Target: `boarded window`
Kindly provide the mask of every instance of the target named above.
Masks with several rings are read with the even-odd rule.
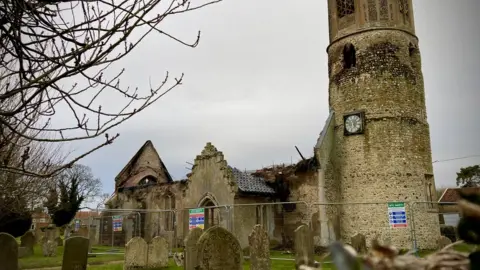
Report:
[[[354,14],[355,9],[354,4],[354,0],[336,0],[337,6],[337,14],[339,18],[352,14]]]

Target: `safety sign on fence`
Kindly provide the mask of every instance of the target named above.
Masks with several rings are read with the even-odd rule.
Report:
[[[196,209],[190,209],[189,212],[189,230],[199,227],[198,228],[204,229],[205,216],[204,213],[204,208],[198,208]]]
[[[392,228],[403,228],[407,227],[407,219],[405,207],[405,203],[403,202],[390,202],[392,203],[388,203],[388,207],[389,223]]]
[[[74,227],[74,231],[77,232],[79,231],[80,227],[81,224],[79,219],[75,219],[74,223],[75,221]]]
[[[116,232],[121,232],[122,230],[122,220],[123,222],[122,216],[113,216],[112,219],[113,227],[113,231]]]

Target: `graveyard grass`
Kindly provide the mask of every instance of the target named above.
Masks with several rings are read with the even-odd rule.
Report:
[[[53,267],[58,267],[62,265],[64,246],[57,247],[57,253],[55,257],[44,257],[42,254],[42,250],[40,245],[34,245],[34,255],[22,258],[19,259],[19,263],[22,269],[35,269]],[[99,255],[96,257],[88,257],[88,264],[91,265],[105,264],[111,262],[118,262],[124,260],[124,254],[110,254],[108,255]],[[98,246],[93,248],[93,252],[106,252],[112,249],[111,247]],[[123,249],[115,247],[116,250],[123,252]]]

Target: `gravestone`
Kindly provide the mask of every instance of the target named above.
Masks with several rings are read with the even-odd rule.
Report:
[[[146,242],[143,238],[139,237],[134,237],[126,244],[125,251],[125,257],[124,270],[128,270],[142,268],[146,267],[147,263],[148,246]]]
[[[88,257],[89,239],[84,237],[77,236],[68,238],[65,242],[65,247],[63,257],[62,270],[86,270],[87,268]]]
[[[52,257],[56,256],[57,248],[57,243],[56,238],[57,230],[55,226],[53,225],[49,225],[48,227],[44,229],[44,235],[42,239],[42,250],[43,256],[48,257]]]
[[[89,228],[86,226],[81,226],[76,234],[79,236],[85,237],[88,238],[89,236]]]
[[[97,227],[94,225],[90,225],[89,232],[89,251],[93,250],[92,249],[92,246],[99,244],[97,243],[96,242],[96,235]]]
[[[360,254],[366,254],[367,251],[366,238],[364,235],[357,233],[356,235],[351,238],[351,246]]]
[[[235,236],[225,229],[219,226],[213,226],[205,231],[198,240],[197,245],[198,254],[197,252],[198,269],[203,270],[223,270],[227,269],[236,270],[241,270],[243,269],[242,265],[243,255],[241,247]]]
[[[63,246],[64,244],[64,243],[63,239],[59,236],[58,235],[55,239],[57,243],[57,246]]]
[[[33,255],[34,254],[35,236],[33,232],[31,231],[27,231],[21,238],[21,242],[20,246],[25,248],[22,251],[22,257],[27,256]]]
[[[4,233],[0,233],[0,270],[17,270],[19,266],[18,265],[18,244],[14,237],[8,234]]]
[[[162,237],[158,236],[153,238],[151,242],[148,246],[147,267],[152,268],[158,268],[167,267],[168,265],[169,256],[168,244],[166,239]]]
[[[311,267],[315,267],[314,253],[313,236],[308,226],[306,225],[301,225],[294,231],[295,238],[294,242],[295,250],[295,262],[297,268],[303,265]]]
[[[258,224],[254,226],[252,231],[248,238],[249,242],[250,256],[250,270],[271,270],[270,252],[269,248],[270,248],[269,238],[268,234],[261,225]]]
[[[452,242],[448,237],[442,236],[438,239],[437,244],[439,249],[442,249],[447,246],[451,244]]]
[[[191,230],[190,230],[185,239],[184,242],[185,249],[184,250],[184,260],[185,270],[194,270],[197,265],[198,265],[197,260],[197,253],[198,255],[197,244],[198,240],[204,231],[200,228],[197,227]]]

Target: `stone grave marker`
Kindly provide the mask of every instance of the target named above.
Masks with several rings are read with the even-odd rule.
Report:
[[[189,231],[186,238],[185,237],[184,244],[185,247],[184,252],[184,260],[185,270],[194,270],[198,264],[197,261],[197,252],[198,254],[197,245],[198,240],[203,233],[202,229],[197,227]]]
[[[4,233],[0,233],[0,270],[18,270],[18,244],[15,238],[8,234]]]
[[[270,245],[268,233],[265,231],[261,225],[257,224],[254,227],[251,233],[248,238],[249,242],[250,252],[250,270],[271,270],[270,251]]]
[[[53,225],[49,225],[48,227],[44,229],[44,235],[42,239],[42,250],[43,256],[48,257],[52,257],[56,256],[57,248],[57,242],[55,238],[56,238],[57,230],[55,226]]]
[[[168,244],[166,239],[162,237],[158,236],[153,238],[151,242],[148,246],[147,267],[152,268],[159,268],[166,267],[168,266],[169,256]]]
[[[64,253],[63,257],[62,270],[86,270],[87,268],[88,257],[89,239],[84,237],[75,236],[68,238],[65,242],[65,246]]]
[[[146,267],[147,263],[148,246],[146,242],[143,238],[139,237],[134,237],[126,244],[125,251],[125,257],[124,270],[128,270],[142,268]]]
[[[59,236],[58,235],[55,239],[56,243],[57,241],[57,246],[63,246],[64,244],[64,243],[63,239]]]
[[[351,246],[360,254],[366,254],[367,250],[366,238],[364,235],[357,233],[356,235],[351,238]]]
[[[236,270],[242,270],[243,253],[237,238],[227,230],[219,226],[213,226],[205,231],[198,240],[197,245],[198,252],[197,257],[199,269],[204,270],[223,270],[227,269]]]
[[[442,236],[438,239],[437,244],[439,249],[443,249],[443,248],[452,243],[452,242],[449,238],[445,236]]]
[[[35,237],[34,233],[31,231],[27,231],[21,238],[21,242],[20,246],[24,248],[24,249],[22,252],[22,257],[27,256],[33,255],[34,253]]]
[[[295,252],[295,262],[297,268],[303,265],[311,267],[315,267],[314,252],[313,240],[313,236],[308,226],[306,225],[301,225],[294,231],[295,238],[294,242]]]

